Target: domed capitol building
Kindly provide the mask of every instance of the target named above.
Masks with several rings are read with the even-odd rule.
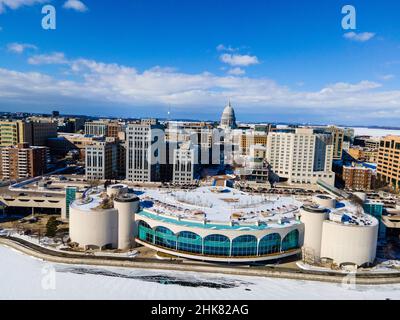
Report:
[[[228,104],[225,108],[222,114],[220,125],[220,128],[225,129],[234,129],[238,126],[236,124],[236,119],[235,112],[232,106],[230,100]]]

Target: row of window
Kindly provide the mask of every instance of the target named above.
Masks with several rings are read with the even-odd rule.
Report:
[[[391,149],[395,148],[399,150],[400,150],[400,143],[395,143],[395,141],[393,140],[391,141],[382,141],[380,142],[380,146],[386,148],[393,148]]]
[[[185,231],[176,234],[169,229],[161,226],[153,229],[144,221],[139,221],[138,238],[143,241],[162,247],[183,252],[214,256],[231,256],[235,257],[246,256],[260,256],[274,254],[298,248],[299,246],[299,234],[298,230],[293,230],[282,240],[280,235],[276,233],[264,236],[259,242],[255,236],[249,235],[243,235],[236,238],[231,241],[228,237],[218,234],[209,235],[204,238],[193,232]]]

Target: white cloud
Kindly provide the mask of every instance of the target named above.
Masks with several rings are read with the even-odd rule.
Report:
[[[224,44],[220,44],[216,47],[217,51],[219,51],[234,52],[239,50],[239,48],[234,48],[230,46],[226,47]]]
[[[349,40],[360,42],[365,42],[371,39],[375,36],[375,33],[367,32],[361,33],[349,32],[344,34],[344,38],[345,38]]]
[[[384,81],[388,81],[394,79],[395,77],[395,75],[391,74],[387,74],[383,75],[380,75],[379,78],[380,79]]]
[[[79,0],[68,0],[64,3],[63,7],[66,9],[72,9],[80,12],[84,12],[88,10],[87,6],[81,1]]]
[[[400,64],[400,60],[393,60],[391,61],[386,61],[384,64],[385,67],[389,67],[393,66],[398,65]]]
[[[362,81],[356,84],[352,84],[343,82],[336,83],[328,86],[322,90],[321,89],[321,93],[325,94],[326,93],[352,93],[361,92],[363,91],[375,89],[381,87],[382,85],[378,83],[369,81]]]
[[[31,57],[28,59],[28,63],[34,65],[57,64],[65,64],[69,63],[65,56],[64,53],[56,52],[55,53],[49,54],[35,55]]]
[[[151,107],[164,106],[170,104],[183,111],[195,112],[201,110],[213,110],[214,106],[224,106],[227,97],[231,97],[240,112],[260,114],[273,110],[277,113],[292,112],[302,116],[318,114],[324,116],[340,113],[340,120],[349,115],[357,115],[354,119],[358,120],[375,114],[377,119],[400,120],[400,90],[384,91],[382,84],[366,80],[355,83],[340,82],[327,85],[318,90],[308,91],[297,87],[289,88],[267,78],[253,78],[246,76],[239,77],[230,75],[220,76],[207,72],[193,74],[181,72],[171,68],[155,67],[142,71],[130,66],[101,62],[88,59],[69,59],[62,53],[35,56],[30,59],[35,65],[46,64],[61,64],[68,68],[68,73],[63,68],[58,75],[51,76],[37,72],[20,72],[12,70],[0,69],[0,105],[11,105],[25,100],[26,105],[56,103],[60,102],[72,105],[107,105],[131,110],[132,106]]]
[[[236,75],[236,76],[240,75],[244,75],[246,73],[245,70],[241,69],[243,68],[237,67],[235,68],[233,68],[228,71],[228,74],[232,75]]]
[[[0,0],[0,13],[3,13],[7,9],[15,10],[18,9],[23,6],[28,6],[49,2],[52,0]]]
[[[228,64],[232,66],[248,66],[256,64],[259,64],[259,59],[255,56],[246,55],[234,54],[223,54],[220,56],[220,60],[224,63]]]
[[[26,49],[30,49],[37,50],[37,48],[36,46],[32,44],[18,43],[11,43],[7,45],[7,50],[11,52],[20,54],[24,52]]]

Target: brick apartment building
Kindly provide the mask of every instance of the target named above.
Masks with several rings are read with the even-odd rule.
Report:
[[[365,191],[371,190],[373,186],[374,176],[372,169],[364,167],[358,166],[349,166],[343,168],[343,179],[345,183],[345,188],[350,190]]]
[[[45,173],[47,162],[47,147],[31,147],[26,143],[21,143],[16,146],[10,147],[4,147],[0,148],[0,180],[14,180],[39,176]]]

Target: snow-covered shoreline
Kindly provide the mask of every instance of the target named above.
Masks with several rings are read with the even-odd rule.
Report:
[[[134,269],[107,267],[94,267],[48,263],[22,254],[4,246],[0,246],[0,286],[0,299],[50,299],[54,300],[63,299],[124,299],[156,299],[167,300],[204,299],[219,300],[248,299],[252,300],[265,299],[400,299],[400,285],[353,286],[346,283],[342,284],[322,283],[317,282],[258,277],[201,274],[192,272],[170,271],[162,271],[143,269]]]

